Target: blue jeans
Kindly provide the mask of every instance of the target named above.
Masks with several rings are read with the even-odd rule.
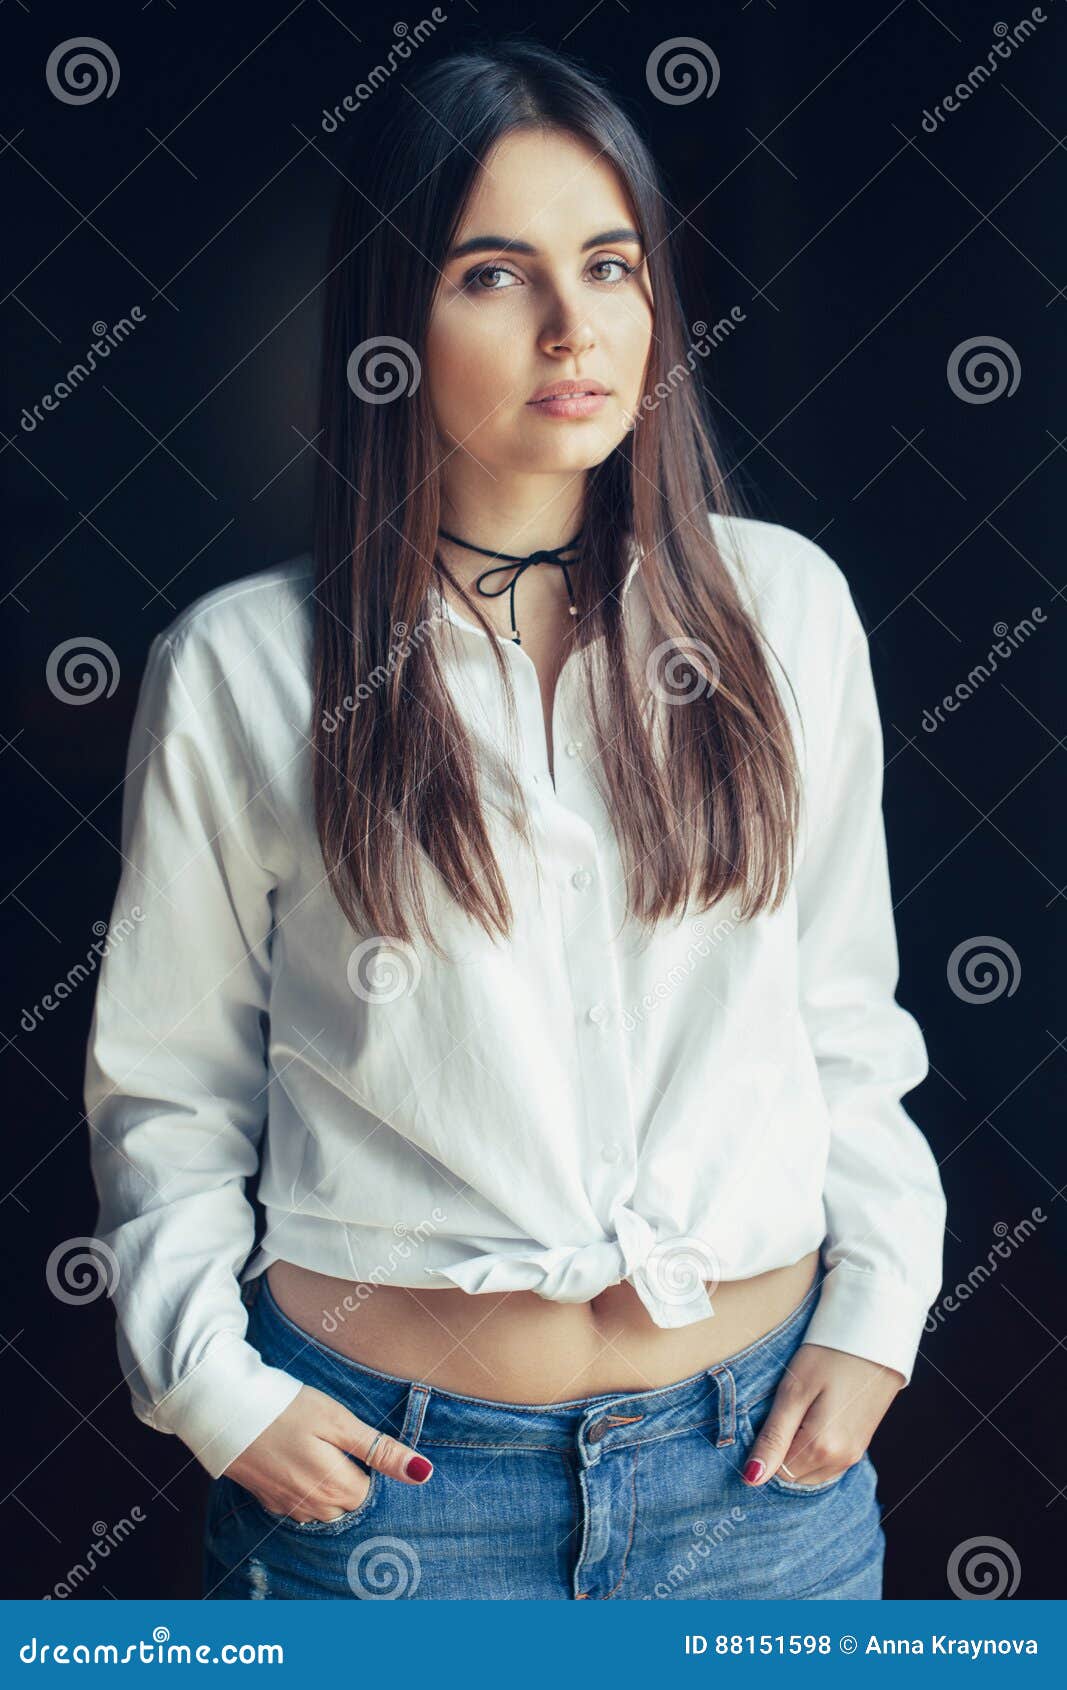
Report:
[[[435,1469],[426,1485],[407,1484],[372,1469],[369,1493],[357,1508],[330,1522],[299,1523],[266,1511],[251,1493],[224,1475],[211,1484],[204,1541],[203,1592],[206,1598],[511,1599],[881,1599],[885,1541],[873,1465],[868,1455],[826,1484],[806,1485],[777,1477],[752,1490],[739,1473],[814,1310],[822,1275],[792,1315],[738,1354],[670,1386],[541,1404],[520,1404],[467,1396],[365,1367],[310,1336],[280,1311],[263,1273],[243,1288],[250,1311],[248,1337],[267,1361],[339,1400],[360,1419],[428,1455]]]

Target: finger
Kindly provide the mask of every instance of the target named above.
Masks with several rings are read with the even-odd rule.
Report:
[[[741,1476],[748,1485],[758,1486],[766,1482],[787,1458],[807,1405],[806,1401],[796,1399],[779,1388],[773,1406],[746,1459]]]
[[[432,1463],[409,1446],[369,1425],[342,1408],[342,1418],[338,1428],[337,1446],[356,1458],[365,1466],[408,1484],[423,1484],[429,1479],[433,1471]]]
[[[847,1437],[842,1414],[831,1411],[828,1397],[824,1392],[812,1405],[797,1431],[779,1470],[786,1477],[796,1482],[817,1484],[841,1477],[863,1457],[865,1443]]]
[[[846,1441],[841,1412],[832,1412],[827,1394],[823,1393],[809,1407],[778,1469],[782,1476],[798,1483],[820,1484],[841,1477],[860,1457],[862,1450]]]

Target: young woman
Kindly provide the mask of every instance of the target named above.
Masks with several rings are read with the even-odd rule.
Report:
[[[940,1285],[944,1200],[933,1153],[900,1102],[928,1071],[921,1031],[895,999],[897,960],[881,810],[882,744],[866,638],[841,568],[795,531],[730,511],[701,409],[701,341],[681,318],[663,200],[646,146],[598,82],[555,52],[513,42],[437,62],[349,171],[328,265],[314,550],[205,594],[153,640],[130,743],[117,914],[137,919],[103,964],[85,1074],[101,1244],[115,1253],[119,1352],[141,1420],[180,1437],[211,1476],[203,1584],[207,1596],[610,1599],[880,1596],[884,1539],[868,1442],[911,1371],[926,1312]],[[257,1171],[266,1225],[257,1251],[244,1179]]]

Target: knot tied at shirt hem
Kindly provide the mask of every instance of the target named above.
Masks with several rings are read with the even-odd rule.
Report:
[[[657,1327],[679,1328],[713,1316],[706,1283],[718,1284],[717,1259],[707,1242],[694,1235],[672,1235],[659,1240],[649,1222],[624,1204],[615,1211],[616,1236],[582,1245],[522,1249],[480,1255],[448,1268],[427,1268],[427,1272],[444,1278],[471,1294],[530,1290],[550,1301],[586,1303],[610,1286],[628,1279]]]

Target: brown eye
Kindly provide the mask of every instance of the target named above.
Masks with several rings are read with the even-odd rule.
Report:
[[[500,291],[509,291],[505,288],[495,287],[478,287],[481,278],[488,275],[492,276],[504,274],[514,276],[514,272],[501,265],[488,265],[472,271],[464,278],[464,291],[481,291],[485,292]]]
[[[617,285],[626,279],[629,275],[633,274],[634,268],[621,258],[613,257],[595,261],[591,268],[598,269],[608,266],[615,266],[623,270],[623,275],[615,279],[614,285]],[[609,280],[609,278],[600,278],[604,280]]]

